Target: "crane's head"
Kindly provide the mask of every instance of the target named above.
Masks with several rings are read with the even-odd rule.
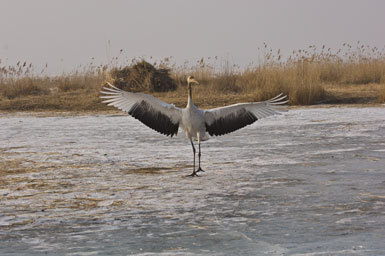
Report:
[[[187,81],[188,85],[192,84],[196,84],[199,85],[199,82],[195,80],[196,79],[192,76],[188,76]]]

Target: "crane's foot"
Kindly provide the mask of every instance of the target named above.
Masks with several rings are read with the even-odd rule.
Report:
[[[199,175],[197,175],[197,171],[194,170],[193,173],[192,172],[189,176],[188,174],[187,177],[199,177]]]
[[[200,166],[196,171],[196,173],[199,172],[205,172],[203,169],[202,170]]]

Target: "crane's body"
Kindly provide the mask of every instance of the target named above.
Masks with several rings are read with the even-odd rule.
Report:
[[[194,105],[192,98],[192,94],[191,81],[192,79],[188,80],[189,92],[187,104],[186,108],[182,110],[181,127],[185,132],[187,137],[190,141],[193,139],[200,141],[206,140],[209,138],[206,134],[206,129],[204,120],[204,112]],[[197,83],[195,79],[192,81]]]
[[[208,139],[207,134],[206,136],[206,131],[204,119],[204,112],[196,107],[196,106],[192,104],[191,106],[187,106],[186,108],[182,110],[181,127],[185,132],[187,138],[192,139],[203,141]]]
[[[200,166],[201,152],[200,146],[202,141],[208,140],[209,136],[217,136],[229,133],[239,129],[256,121],[260,118],[280,113],[274,106],[278,105],[286,104],[285,96],[279,95],[269,100],[261,102],[242,103],[206,110],[201,110],[194,105],[192,97],[192,84],[200,84],[190,75],[187,80],[188,86],[188,99],[186,108],[182,109],[170,104],[166,103],[155,97],[148,94],[127,92],[117,88],[111,84],[107,83],[110,87],[104,87],[104,91],[100,92],[106,95],[100,97],[108,100],[102,101],[116,107],[126,112],[146,125],[160,133],[172,136],[177,135],[179,127],[184,131],[192,146],[194,158],[193,171],[189,176],[197,176],[198,172],[203,171]],[[195,159],[196,151],[193,140],[197,140],[199,148],[198,155],[199,162],[198,169],[195,171]]]

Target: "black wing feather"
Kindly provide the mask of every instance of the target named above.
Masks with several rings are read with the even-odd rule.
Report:
[[[147,126],[162,134],[172,137],[178,133],[179,123],[174,124],[167,115],[163,114],[155,109],[143,99],[141,102],[134,104],[128,112],[131,116],[137,119]]]
[[[234,113],[229,114],[216,120],[211,124],[209,126],[206,122],[206,130],[211,136],[215,135],[216,136],[222,135],[235,131],[248,125],[253,123],[259,119],[252,113],[253,112],[248,111],[244,108],[243,108],[238,111]]]

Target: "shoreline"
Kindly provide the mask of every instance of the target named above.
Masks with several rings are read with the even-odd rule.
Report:
[[[52,110],[39,110],[33,111],[29,110],[23,111],[17,110],[13,111],[5,110],[0,110],[0,118],[12,116],[13,117],[22,116],[20,117],[29,116],[39,117],[72,116],[96,116],[98,115],[105,116],[107,115],[118,116],[128,115],[125,111],[110,109],[112,110],[98,110],[92,111],[88,110],[82,111],[74,111]],[[310,105],[302,106],[304,105],[288,106],[283,106],[286,110],[303,109],[326,108],[385,108],[385,103],[368,103],[366,104],[326,104]]]

